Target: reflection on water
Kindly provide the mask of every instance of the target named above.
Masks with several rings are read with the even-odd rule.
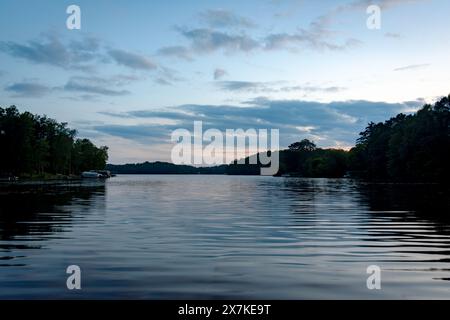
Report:
[[[372,184],[343,179],[314,179],[228,176],[119,176],[103,183],[0,186],[0,298],[141,298],[150,299],[173,298],[282,298],[293,299],[318,298],[431,298],[435,299],[450,298],[450,248],[449,190],[437,185]],[[73,263],[82,268],[82,291],[66,290],[66,267]],[[382,290],[371,291],[366,288],[366,267],[376,264],[382,268]]]
[[[96,184],[55,184],[47,184],[0,186],[0,239],[4,241],[13,240],[19,238],[23,240],[29,237],[34,240],[38,234],[40,240],[45,239],[46,234],[51,236],[64,230],[64,226],[70,226],[72,215],[70,208],[66,209],[64,206],[73,205],[73,200],[77,199],[77,204],[83,206],[89,206],[92,202],[91,198],[95,195],[104,195],[105,186]]]

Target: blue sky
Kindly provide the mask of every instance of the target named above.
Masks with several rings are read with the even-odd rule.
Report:
[[[447,16],[450,11],[450,3],[445,0],[378,0],[318,1],[296,0],[220,1],[126,1],[112,0],[78,1],[44,1],[2,0],[0,4],[0,104],[4,107],[14,104],[20,109],[50,116],[69,123],[82,136],[110,147],[110,162],[117,163],[170,159],[170,132],[177,128],[192,129],[194,120],[203,120],[206,126],[222,129],[253,128],[278,128],[280,132],[282,148],[302,138],[313,139],[319,146],[348,148],[353,145],[358,134],[369,121],[381,121],[400,112],[412,112],[422,105],[450,92],[450,65],[448,61],[450,50],[450,23]],[[81,30],[67,30],[66,25],[66,7],[76,3],[81,9]],[[366,9],[371,3],[381,6],[381,30],[368,30]]]

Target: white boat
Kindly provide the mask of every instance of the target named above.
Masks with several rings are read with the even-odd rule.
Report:
[[[101,178],[101,174],[100,174],[96,172],[88,171],[81,173],[82,178]]]

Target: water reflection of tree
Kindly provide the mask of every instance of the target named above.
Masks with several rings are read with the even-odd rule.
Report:
[[[315,204],[322,202],[327,203],[326,201],[332,199],[338,202],[339,201],[348,202],[355,201],[354,195],[358,193],[351,189],[354,183],[347,179],[313,178],[288,178],[283,180],[280,188],[284,193],[284,198],[290,201],[292,207],[291,212],[295,214],[300,214],[317,213],[316,210],[321,211],[325,209]]]
[[[445,186],[437,184],[403,184],[373,183],[355,183],[355,187],[361,196],[360,200],[364,205],[368,205],[373,214],[382,215],[387,218],[396,212],[404,212],[404,215],[396,213],[395,218],[401,221],[421,220],[425,220],[436,223],[436,228],[445,233],[450,233],[449,227],[450,225],[450,186]]]
[[[35,240],[41,240],[56,233],[63,232],[73,219],[73,212],[68,208],[73,202],[77,201],[77,205],[84,206],[89,206],[99,201],[91,201],[95,197],[100,199],[104,198],[105,190],[105,185],[92,185],[94,186],[64,184],[60,185],[31,185],[0,186],[0,241],[16,240],[25,238]]]

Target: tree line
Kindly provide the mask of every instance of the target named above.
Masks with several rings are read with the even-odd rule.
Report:
[[[427,104],[414,114],[408,115],[400,114],[384,122],[376,123],[370,123],[360,135],[356,145],[349,153],[349,168],[355,175],[364,177],[369,179],[411,181],[447,181],[450,177],[450,95],[441,99],[433,105]]]
[[[0,158],[0,175],[28,176],[52,174],[60,174],[67,175],[80,173],[87,170],[100,170],[105,168],[108,157],[108,150],[107,146],[97,147],[89,140],[76,138],[77,132],[67,127],[67,123],[60,123],[45,116],[35,115],[29,112],[20,113],[15,106],[0,109],[0,148],[2,156]]]
[[[126,164],[118,165],[108,164],[106,168],[112,172],[118,174],[226,174],[226,165],[211,167],[196,167],[188,165],[177,165],[172,163],[164,162],[156,161],[158,162],[147,162],[132,164]]]
[[[450,96],[441,99],[433,105],[426,104],[418,112],[409,115],[399,114],[384,122],[376,123],[371,122],[360,135],[356,142],[356,146],[349,150],[329,149],[318,148],[313,141],[305,139],[290,145],[288,149],[279,151],[280,166],[277,175],[282,175],[306,177],[316,177],[339,178],[345,176],[363,178],[369,180],[424,182],[449,182],[450,175]],[[109,169],[116,173],[129,173],[152,174],[158,173],[171,174],[218,174],[241,175],[259,175],[261,165],[250,161],[250,157],[259,157],[259,155],[254,155],[245,159],[245,164],[241,164],[236,161],[228,165],[205,168],[197,168],[190,166],[178,166],[166,163],[158,163],[129,164],[113,166],[109,165]]]
[[[314,142],[307,139],[303,139],[290,145],[288,149],[284,150],[278,151],[279,161],[279,168],[277,176],[319,177],[334,178],[343,177],[348,170],[348,152],[344,150],[334,149],[326,149],[318,148]],[[259,175],[261,164],[250,164],[260,161],[250,161],[248,156],[245,160],[245,164],[241,164],[236,161],[229,165],[226,169],[226,174],[237,175]]]
[[[356,142],[356,146],[350,150],[326,149],[319,148],[311,141],[304,139],[290,145],[288,149],[279,151],[280,167],[277,175],[289,175],[305,177],[328,177],[337,178],[345,176],[358,177],[370,180],[433,182],[448,181],[450,177],[450,96],[441,99],[433,105],[427,104],[414,114],[399,114],[384,122],[376,123],[370,122]],[[87,139],[77,139],[75,130],[69,129],[66,123],[59,123],[44,116],[34,115],[28,112],[20,113],[15,106],[4,109],[0,108],[0,149],[3,155],[0,159],[0,174],[41,174],[45,173],[78,174],[83,171],[105,169],[108,157],[108,147],[97,147]],[[221,166],[197,168],[190,166],[178,166],[164,162],[117,165],[108,165],[107,168],[116,173],[157,174],[208,174],[259,175],[261,165],[250,164],[248,157],[245,164],[233,163]]]
[[[441,99],[433,105],[427,104],[414,114],[406,115],[401,113],[384,122],[376,123],[371,122],[360,135],[356,142],[356,146],[349,151],[333,149],[325,149],[317,148],[315,144],[307,139],[291,144],[287,150],[280,151],[280,167],[278,175],[290,175],[306,177],[341,177],[345,176],[362,178],[371,180],[423,182],[448,182],[450,178],[450,96]],[[258,174],[260,165],[241,165],[234,163],[227,170],[229,174]]]

